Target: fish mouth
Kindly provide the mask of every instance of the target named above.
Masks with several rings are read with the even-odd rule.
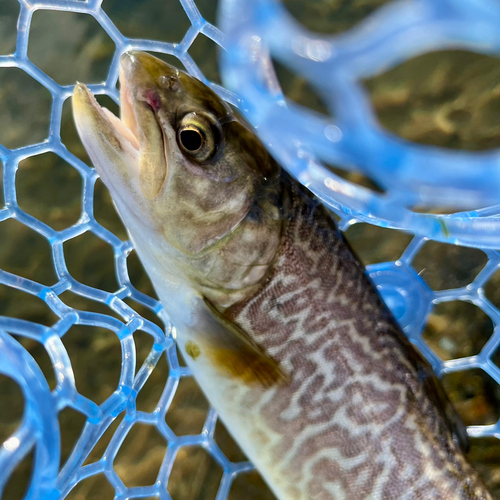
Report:
[[[157,115],[160,108],[158,94],[155,90],[154,80],[145,63],[150,55],[132,51],[123,54],[120,60],[119,76],[120,88],[120,118],[100,105],[90,90],[83,84],[79,83],[75,85],[73,96],[73,107],[75,122],[81,139],[96,169],[109,189],[113,191],[123,191],[123,184],[127,184],[128,190],[139,191],[142,196],[151,199],[157,196],[166,178],[167,168],[167,156],[166,139]]]

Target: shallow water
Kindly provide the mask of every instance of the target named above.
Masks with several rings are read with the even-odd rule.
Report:
[[[457,50],[423,55],[365,82],[382,126],[406,139],[425,144],[469,150],[479,150],[500,146],[500,60]],[[37,10],[34,15],[28,54],[33,62],[60,84],[99,82],[105,77],[115,46],[91,16]],[[79,174],[56,155],[49,153],[21,161],[16,181],[19,203],[23,209],[59,231],[75,223],[80,215],[82,186]],[[0,68],[0,143],[12,149],[47,137],[51,99],[49,92],[20,70]],[[73,327],[63,339],[73,362],[78,390],[100,404],[114,391],[120,373],[121,355],[115,334],[101,328]],[[475,307],[452,303],[433,309],[424,332],[424,339],[441,358],[448,359],[476,354],[492,333],[491,321]],[[177,0],[145,0],[139,8],[133,0],[105,0],[102,7],[126,36],[179,42],[190,24]],[[48,241],[14,220],[0,223],[0,268],[51,286],[55,281]],[[485,263],[482,251],[429,242],[418,255],[414,265],[431,287],[436,290],[467,285]],[[500,390],[483,372],[465,372],[444,378],[445,388],[467,424],[494,423],[500,415]],[[153,483],[164,453],[165,443],[152,426],[140,425],[129,435],[115,461],[115,468],[127,486]],[[173,500],[214,499],[222,471],[205,450],[186,448],[178,455],[168,487]],[[70,274],[83,283],[110,291],[117,290],[111,247],[89,232],[64,244]],[[289,10],[311,28],[336,33],[345,30],[385,2],[380,0],[287,0]],[[409,235],[365,225],[352,226],[346,236],[365,264],[397,259],[409,241]],[[209,405],[192,379],[183,379],[165,419],[177,435],[199,433]],[[0,285],[0,314],[51,325],[56,317],[41,300]],[[474,440],[469,454],[495,495],[500,500],[500,442],[494,439]],[[4,402],[0,409],[0,440],[8,436],[16,426],[22,414],[22,397],[16,385],[4,377],[0,377],[0,393]],[[321,97],[301,78],[278,66],[277,74],[289,98],[323,112]],[[95,211],[97,220],[123,240],[128,237],[101,182],[95,189]],[[15,45],[15,28],[18,5],[15,0],[0,0],[0,54],[10,53]],[[153,411],[169,372],[164,356],[138,397],[138,409]],[[274,498],[255,473],[239,476],[230,493],[231,500],[270,499]],[[189,52],[209,80],[218,81],[215,44],[201,35]],[[83,481],[70,493],[69,498],[92,499],[113,498],[112,488],[104,477],[99,475]],[[64,410],[60,416],[62,435],[62,459],[68,456],[85,420],[76,411]],[[69,99],[63,110],[62,139],[69,150],[84,161],[90,162],[74,130]],[[67,291],[60,298],[74,308],[114,315],[111,308]],[[135,254],[127,260],[132,283],[143,292],[154,297],[154,291]],[[19,498],[28,481],[30,466],[29,457],[18,470],[4,494],[4,499]],[[245,458],[219,422],[215,439],[229,459],[237,461]],[[38,362],[52,387],[56,384],[45,350],[33,341],[22,341]],[[500,271],[484,288],[491,302],[500,307]],[[150,336],[137,332],[138,360],[144,360],[151,346]],[[215,22],[215,1],[196,1],[204,17]],[[88,461],[98,460],[112,434],[108,430]],[[139,313],[161,325],[150,311],[136,303],[130,303]],[[371,186],[370,181],[359,174],[348,174],[351,181]]]

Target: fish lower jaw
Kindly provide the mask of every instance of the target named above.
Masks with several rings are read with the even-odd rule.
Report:
[[[114,131],[117,137],[128,142],[136,151],[140,151],[140,146],[137,125],[135,122],[135,129],[130,127],[121,119],[111,112],[108,108],[101,106],[94,95],[85,84],[77,83],[74,89],[74,109],[77,117],[89,113],[90,107],[95,112],[97,112],[103,120],[107,121]]]
[[[82,141],[97,170],[102,177],[112,179],[118,177],[139,178],[140,145],[137,136],[117,117],[110,111],[99,104],[90,90],[83,84],[77,84],[74,89],[73,98],[73,107],[76,126]]]

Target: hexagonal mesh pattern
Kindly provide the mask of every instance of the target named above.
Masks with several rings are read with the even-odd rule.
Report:
[[[130,48],[169,54],[178,58],[190,73],[204,81],[230,103],[239,104],[234,94],[205,78],[188,52],[202,34],[222,46],[224,39],[222,33],[203,18],[192,0],[179,0],[191,24],[180,44],[128,38],[122,35],[102,8],[100,0],[51,0],[39,1],[21,0],[15,54],[0,56],[0,68],[18,68],[41,84],[52,96],[49,135],[42,142],[13,149],[0,145],[0,159],[3,164],[4,206],[0,211],[0,234],[14,234],[7,224],[17,224],[16,231],[28,231],[32,239],[42,238],[49,244],[48,259],[53,261],[55,274],[51,274],[42,257],[33,260],[32,267],[48,269],[37,281],[25,276],[13,256],[8,269],[0,270],[0,284],[9,288],[7,293],[16,298],[19,291],[25,295],[18,301],[36,309],[30,300],[36,296],[51,310],[56,319],[50,327],[32,321],[0,316],[0,373],[14,380],[22,390],[25,403],[21,425],[5,441],[0,451],[0,493],[16,467],[35,449],[32,479],[26,498],[63,499],[79,483],[92,476],[105,475],[117,499],[158,497],[172,499],[167,486],[171,475],[176,475],[175,461],[187,453],[209,454],[213,464],[212,471],[217,483],[214,492],[216,500],[225,500],[237,474],[253,469],[247,461],[223,453],[215,439],[217,416],[212,408],[199,414],[199,432],[194,435],[184,433],[181,418],[172,410],[174,397],[194,392],[182,382],[189,379],[189,370],[180,364],[170,332],[172,326],[158,302],[132,285],[129,265],[133,248],[97,221],[95,203],[99,188],[96,172],[66,148],[61,139],[62,107],[73,91],[72,85],[58,84],[28,58],[28,39],[33,14],[38,11],[68,11],[92,16],[116,46],[105,82],[88,86],[96,94],[106,94],[118,102],[116,86],[119,56]],[[368,265],[368,271],[409,337],[428,358],[439,376],[475,369],[485,374],[480,382],[500,381],[495,352],[500,342],[500,314],[494,290],[485,297],[484,286],[500,266],[500,256],[496,251],[487,249],[474,256],[471,269],[451,269],[457,279],[436,284],[426,277],[425,271],[433,260],[432,248],[421,231],[393,261]],[[60,169],[69,193],[81,191],[81,212],[77,221],[61,214],[60,224],[48,224],[43,212],[31,214],[29,199],[17,199],[20,182],[29,183],[29,167],[23,174],[24,163],[48,153],[55,163],[63,160],[76,170]],[[77,330],[83,325],[112,332],[110,342],[102,347],[103,353],[114,342],[113,350],[122,349],[114,384],[103,400],[94,401],[75,379],[74,367],[78,357],[72,353],[67,340],[76,336],[79,347],[89,340]],[[440,319],[448,313],[439,306],[454,301],[466,301],[475,310],[466,317],[481,325],[479,338],[470,345],[442,332]],[[158,446],[141,452],[157,461],[148,470],[148,476],[135,481],[120,474],[121,460],[126,451],[128,437],[144,438],[144,428],[151,432]],[[103,281],[93,278],[92,270],[66,260],[68,244],[91,253],[106,247],[110,261],[92,261],[94,266],[110,266],[113,258],[115,276]],[[164,355],[168,362],[168,375],[163,389],[150,411],[140,410],[138,403],[143,388]],[[76,422],[75,413],[83,416],[81,435],[65,457],[62,453],[60,430],[70,409],[70,426]],[[485,424],[468,427],[472,436],[498,436],[498,415],[494,411]],[[341,228],[347,233],[357,225],[347,204],[342,211],[338,202],[333,204],[341,216]],[[48,371],[26,350],[26,339],[37,345],[50,358]],[[136,312],[128,303],[130,299],[159,316],[165,330]],[[89,384],[108,359],[96,353],[96,362],[85,374]],[[106,306],[99,312],[89,312],[81,305],[86,298]],[[148,353],[139,356],[138,351],[140,332],[149,337]],[[385,61],[379,56],[371,61],[381,67]],[[337,98],[348,94],[339,84]],[[75,298],[74,307],[67,305],[68,294]],[[442,239],[446,240],[456,226],[451,226]],[[384,13],[396,19],[397,9]],[[102,445],[103,436],[111,432],[111,438]],[[459,254],[448,259],[460,261]],[[99,458],[92,454],[100,448]],[[234,81],[234,72],[228,76]]]

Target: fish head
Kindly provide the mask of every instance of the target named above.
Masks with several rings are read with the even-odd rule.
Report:
[[[107,186],[144,263],[156,274],[166,273],[188,282],[222,307],[241,296],[242,291],[256,286],[267,272],[278,244],[281,222],[279,203],[280,169],[251,129],[215,92],[195,78],[146,53],[133,51],[123,54],[120,63],[120,89],[121,120],[101,107],[87,88],[81,84],[75,86],[73,103],[75,120],[81,139],[102,179]]]

